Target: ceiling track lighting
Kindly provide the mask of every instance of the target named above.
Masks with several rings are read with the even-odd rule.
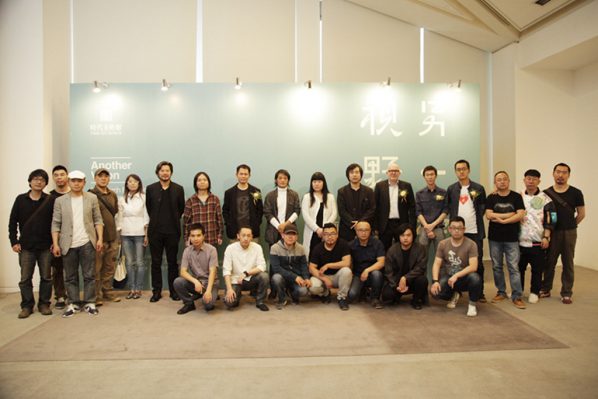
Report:
[[[102,89],[105,89],[109,87],[108,83],[104,82],[100,82],[96,80],[94,80],[93,83],[93,87],[92,91],[95,93],[98,93],[102,91]]]
[[[312,89],[312,80],[307,80],[304,84],[307,88],[308,89]]]
[[[241,82],[239,77],[236,77],[235,82],[235,86],[233,87],[237,90],[240,90],[242,87],[242,82]]]
[[[461,89],[462,81],[460,78],[459,80],[457,80],[448,84],[448,87],[451,88],[457,89]]]
[[[167,82],[167,80],[166,79],[162,79],[161,86],[161,91],[164,91],[162,92],[168,91],[171,86],[171,84]]]
[[[386,87],[390,87],[391,83],[391,77],[388,77],[386,80],[381,82],[381,85]]]

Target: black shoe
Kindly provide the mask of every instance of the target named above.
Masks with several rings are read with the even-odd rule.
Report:
[[[177,313],[178,314],[180,315],[188,313],[190,311],[196,310],[196,307],[194,303],[190,303],[188,304],[184,304],[183,307],[178,310]]]
[[[325,296],[321,296],[320,298],[322,303],[326,304],[331,303],[331,295],[329,294]]]
[[[269,311],[269,307],[265,304],[263,303],[259,303],[261,304],[256,304],[256,307],[262,311]]]
[[[410,302],[413,309],[417,310],[421,310],[422,309],[422,305],[420,301],[416,301],[414,300]]]
[[[60,310],[65,308],[66,306],[66,304],[64,300],[65,299],[59,298],[56,302],[54,307]]]
[[[349,306],[345,299],[340,299],[338,302],[340,309],[344,311],[349,309]]]
[[[161,298],[161,294],[156,292],[154,293],[153,293],[150,299],[150,302],[158,302]]]
[[[181,300],[177,293],[171,293],[170,296],[171,300],[175,301],[179,301]]]

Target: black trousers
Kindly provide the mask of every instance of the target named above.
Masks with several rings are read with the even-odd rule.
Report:
[[[478,264],[477,273],[481,279],[481,297],[484,297],[484,275],[483,252],[483,239],[479,238],[477,234],[464,233],[466,237],[471,239],[476,243],[478,251]]]
[[[160,233],[152,233],[149,237],[149,242],[151,257],[152,292],[156,293],[160,293],[163,287],[162,274],[161,265],[162,267],[162,255],[165,250],[168,266],[168,287],[171,295],[176,293],[174,287],[174,281],[179,273],[179,269],[177,261],[178,250],[180,235],[176,233],[170,234]]]
[[[531,265],[531,283],[530,292],[538,295],[541,289],[543,272],[546,266],[547,256],[547,251],[543,249],[538,245],[535,245],[531,247],[524,247],[520,246],[520,252],[519,269],[521,277],[521,281],[522,291],[524,288],[524,283],[525,273],[528,264]]]
[[[379,238],[383,244],[386,251],[391,247],[393,243],[393,238],[395,242],[399,242],[399,238],[400,236],[398,232],[398,228],[402,223],[407,223],[407,219],[404,218],[400,219],[389,219],[386,226],[384,231],[379,233]],[[414,232],[415,235],[415,229]]]
[[[391,304],[399,301],[403,295],[413,295],[413,301],[421,303],[427,303],[427,293],[428,281],[426,276],[421,276],[407,280],[408,291],[404,293],[401,293],[396,290],[396,286],[391,286],[387,281],[383,287],[381,296],[383,304]]]

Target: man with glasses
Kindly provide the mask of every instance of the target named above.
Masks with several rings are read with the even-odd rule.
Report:
[[[451,219],[449,225],[450,237],[440,242],[435,258],[432,271],[433,283],[430,290],[432,295],[438,299],[448,300],[447,308],[454,309],[459,301],[462,291],[469,291],[469,300],[467,316],[472,317],[478,316],[476,304],[480,297],[482,286],[482,280],[476,272],[478,265],[477,251],[475,242],[463,235],[466,230],[465,220],[459,216]],[[445,270],[441,278],[441,267]]]
[[[338,233],[336,225],[328,223],[323,226],[323,242],[317,245],[310,254],[309,270],[311,275],[311,284],[310,293],[314,295],[320,296],[323,303],[330,303],[330,288],[338,288],[337,298],[339,306],[341,310],[348,310],[347,296],[351,285],[352,278],[350,249],[348,243],[343,239],[338,237]]]
[[[462,159],[455,162],[454,168],[458,181],[447,188],[449,215],[451,219],[459,216],[464,219],[466,228],[465,232],[465,236],[476,243],[478,254],[477,271],[482,281],[482,291],[480,297],[480,302],[485,303],[486,301],[483,290],[484,273],[483,258],[483,241],[485,234],[483,218],[485,210],[486,194],[483,186],[469,179],[470,171],[470,163],[466,160]]]
[[[398,227],[405,222],[410,225],[414,231],[416,227],[415,204],[415,199],[413,190],[411,184],[407,182],[399,180],[401,173],[400,166],[393,161],[388,164],[386,172],[388,179],[377,183],[374,190],[376,209],[376,213],[375,224],[378,235],[384,246],[385,250],[388,250],[394,241],[398,243],[399,239]]]

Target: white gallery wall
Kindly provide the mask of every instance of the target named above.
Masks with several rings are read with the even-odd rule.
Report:
[[[172,82],[232,82],[237,76],[246,82],[303,82],[307,80],[330,82],[378,82],[390,76],[394,82],[419,82],[419,28],[341,0],[323,0],[321,13],[319,0],[104,0],[73,0],[71,9],[69,0],[0,0],[0,86],[0,135],[3,167],[11,170],[0,204],[0,223],[7,227],[9,210],[16,195],[27,190],[26,179],[29,172],[39,166],[50,170],[53,164],[68,163],[68,84],[98,81],[119,82],[159,82],[163,77]],[[596,103],[596,91],[584,92],[589,82],[595,80],[595,68],[564,73],[573,93],[563,97],[537,73],[528,79],[525,71],[516,70],[517,51],[509,47],[494,55],[430,32],[425,32],[425,83],[462,81],[481,85],[481,182],[488,186],[488,176],[497,165],[510,170],[523,168],[527,159],[518,147],[536,135],[538,122],[555,134],[558,124],[571,128],[572,124],[561,121],[571,115],[564,107],[583,115],[583,130],[588,137]],[[15,291],[19,277],[16,255],[12,253],[6,234],[0,237],[0,259],[5,266],[0,271],[0,291]],[[535,109],[520,90],[527,85],[542,89],[543,93],[532,98],[558,109],[551,116],[560,121],[526,121],[526,115],[534,115]],[[581,176],[581,167],[572,161],[574,185]],[[592,266],[587,263],[582,240],[577,263]],[[17,145],[24,140],[35,145],[26,151]],[[510,111],[491,118],[491,108],[496,112],[500,107]],[[496,104],[492,90],[506,99]],[[578,150],[589,152],[589,146],[583,146],[579,137]],[[514,113],[514,106],[520,106],[527,111]],[[560,41],[566,47],[577,40]],[[501,76],[493,87],[488,82]],[[589,191],[589,183],[579,185]],[[589,107],[585,101],[595,101]],[[539,163],[543,156],[535,155]],[[501,64],[498,72],[494,64]]]

